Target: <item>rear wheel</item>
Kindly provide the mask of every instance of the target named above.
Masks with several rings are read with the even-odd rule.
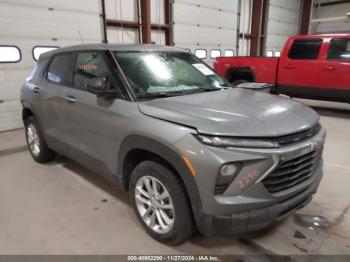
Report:
[[[52,161],[55,157],[56,153],[50,149],[48,147],[43,137],[39,126],[35,118],[31,116],[26,121],[25,131],[28,148],[34,160],[40,163],[44,163]]]
[[[130,183],[130,196],[135,213],[149,235],[153,238],[163,243],[171,245],[176,245],[182,243],[192,235],[193,231],[193,221],[185,192],[181,183],[174,173],[164,166],[158,163],[151,161],[144,161],[137,166],[132,173]]]

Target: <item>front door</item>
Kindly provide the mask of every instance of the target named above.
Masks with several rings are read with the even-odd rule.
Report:
[[[318,85],[324,92],[324,96],[328,96],[330,98],[338,98],[346,101],[350,101],[350,96],[349,98],[350,90],[350,38],[335,38],[328,41],[328,48],[324,58],[320,63],[320,69],[319,74]]]
[[[98,77],[102,77],[106,78],[106,89],[112,89],[120,87],[118,79],[113,75],[109,65],[103,52],[82,52],[77,54],[73,79],[73,87],[66,89],[65,94],[66,104],[64,107],[64,112],[66,124],[66,131],[69,137],[69,141],[71,148],[71,157],[95,169],[102,169],[106,168],[106,163],[112,163],[111,159],[116,156],[116,139],[118,136],[118,127],[120,118],[120,106],[126,102],[118,98],[112,98],[100,97],[87,91],[87,82],[93,78]]]
[[[297,39],[290,43],[289,44],[289,52],[284,54],[280,59],[280,63],[278,69],[278,76],[277,83],[280,88],[289,90],[296,93],[303,92],[305,88],[313,88],[317,86],[317,81],[319,69],[319,62],[318,60],[320,51],[322,44],[322,39]]]

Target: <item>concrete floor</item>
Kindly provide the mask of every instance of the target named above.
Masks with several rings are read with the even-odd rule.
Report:
[[[129,203],[127,195],[98,176],[68,159],[61,157],[54,163],[41,165],[34,162],[27,151],[22,151],[24,142],[21,131],[0,134],[0,254],[190,254],[233,254],[238,255],[251,254],[278,255],[313,254],[336,254],[341,255],[350,254],[350,130],[350,105],[324,102],[303,100],[303,102],[314,107],[321,116],[321,121],[328,133],[324,155],[325,161],[324,170],[325,174],[319,190],[310,205],[298,212],[299,214],[324,216],[329,222],[329,228],[311,230],[306,227],[298,225],[292,217],[281,223],[260,232],[239,236],[207,238],[196,236],[186,243],[177,247],[164,246],[148,237],[134,215]],[[15,150],[9,148],[9,139],[15,142]],[[305,238],[294,237],[296,231]]]

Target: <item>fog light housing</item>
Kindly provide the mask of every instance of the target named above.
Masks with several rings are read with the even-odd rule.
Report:
[[[237,166],[234,164],[227,164],[223,165],[220,169],[220,174],[224,177],[226,177],[234,175],[237,169]]]
[[[217,177],[215,189],[215,195],[221,195],[225,192],[228,187],[232,182],[240,170],[242,165],[239,163],[228,163],[223,165],[222,165],[219,170]]]

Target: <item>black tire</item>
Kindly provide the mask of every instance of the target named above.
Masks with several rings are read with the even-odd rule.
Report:
[[[194,232],[194,226],[190,208],[184,188],[176,174],[175,174],[163,165],[152,161],[145,161],[138,164],[131,174],[129,191],[132,204],[134,210],[138,219],[145,229],[148,234],[154,239],[162,243],[169,245],[177,245],[182,243],[188,239]],[[153,177],[160,181],[168,191],[172,201],[174,209],[174,223],[172,229],[166,233],[157,233],[144,222],[140,214],[136,205],[135,190],[137,181],[143,177]]]
[[[245,83],[249,82],[246,80],[241,80],[243,79],[239,80],[236,80],[232,82],[232,85],[235,86]]]
[[[56,153],[48,147],[41,132],[39,124],[33,116],[31,116],[27,118],[25,125],[25,132],[28,149],[34,160],[40,163],[46,163],[51,161],[55,159]],[[28,135],[28,127],[32,125],[36,128],[39,144],[39,153],[37,154],[34,153],[29,144]]]

